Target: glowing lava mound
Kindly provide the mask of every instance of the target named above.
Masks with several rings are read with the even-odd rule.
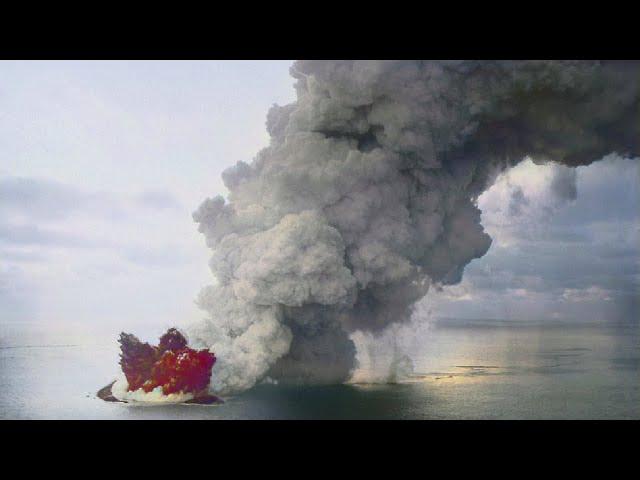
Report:
[[[155,346],[142,342],[134,335],[121,332],[119,340],[121,350],[120,363],[124,376],[98,392],[98,397],[108,401],[158,403],[191,403],[208,404],[221,402],[218,398],[208,393],[212,367],[216,361],[215,355],[207,350],[195,350],[188,347],[186,338],[176,328],[170,328],[160,339],[159,345]]]

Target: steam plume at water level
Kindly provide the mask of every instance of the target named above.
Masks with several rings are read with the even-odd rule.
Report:
[[[640,63],[625,62],[517,61],[299,61],[290,70],[296,80],[297,102],[271,108],[266,120],[271,142],[250,164],[241,162],[222,173],[230,194],[227,202],[221,196],[205,200],[193,216],[214,252],[210,264],[216,283],[203,289],[197,301],[209,316],[190,330],[191,342],[212,348],[219,360],[213,371],[212,390],[225,393],[246,389],[265,376],[294,382],[329,383],[346,381],[355,365],[355,347],[349,335],[357,331],[375,333],[392,324],[407,321],[415,303],[425,295],[431,285],[459,283],[466,264],[486,253],[492,241],[482,228],[476,199],[500,173],[528,156],[537,161],[553,161],[569,166],[585,165],[612,152],[633,157],[640,152]]]

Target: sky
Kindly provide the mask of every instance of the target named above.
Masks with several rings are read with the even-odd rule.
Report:
[[[0,334],[33,323],[59,334],[116,335],[121,329],[156,332],[174,325],[183,325],[203,316],[193,302],[200,288],[212,280],[208,265],[210,254],[190,215],[205,198],[226,193],[219,174],[239,160],[249,161],[269,142],[264,122],[270,105],[290,103],[295,97],[288,61],[134,62],[4,62],[0,66]],[[528,160],[503,175],[479,200],[483,224],[494,241],[488,254],[467,266],[461,285],[432,290],[421,303],[432,316],[548,321],[624,322],[636,318],[640,276],[640,173],[637,161],[610,156],[600,162],[573,170],[548,164],[539,166]]]
[[[638,160],[609,155],[600,161],[573,169],[553,164],[537,165],[528,159],[501,175],[494,185],[479,198],[478,204],[482,212],[482,223],[493,240],[491,247],[483,258],[474,260],[467,266],[461,283],[440,291],[432,290],[424,301],[437,316],[461,318],[504,319],[554,323],[575,322],[610,324],[625,324],[638,321],[640,290],[640,172]]]
[[[275,103],[286,104],[294,99],[293,81],[288,74],[290,61],[158,62],[31,62],[0,62],[0,322],[30,322],[90,334],[187,323],[203,316],[193,303],[200,288],[212,280],[207,264],[210,254],[190,215],[206,197],[226,193],[220,173],[240,160],[250,160],[268,141],[265,123],[267,110]]]

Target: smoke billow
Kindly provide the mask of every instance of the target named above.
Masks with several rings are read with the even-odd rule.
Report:
[[[350,336],[356,331],[376,336],[390,325],[410,319],[413,306],[432,286],[458,283],[468,262],[485,254],[492,242],[481,226],[476,200],[501,172],[528,156],[536,161],[553,161],[568,166],[586,165],[608,154],[637,155],[640,151],[640,63],[580,61],[298,61],[290,69],[296,81],[297,102],[271,108],[266,123],[272,141],[250,164],[241,162],[225,171],[222,178],[230,192],[227,202],[220,196],[206,200],[193,215],[214,254],[210,264],[216,283],[203,289],[197,301],[209,316],[190,330],[192,342],[209,346],[220,359],[213,370],[212,390],[230,392],[249,388],[266,375],[284,381],[325,383],[346,381],[356,364],[356,349]],[[565,174],[557,183],[557,194],[571,197],[571,174]]]

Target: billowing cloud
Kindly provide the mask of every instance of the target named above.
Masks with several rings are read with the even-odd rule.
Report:
[[[346,380],[355,366],[356,350],[349,336],[355,332],[380,332],[393,323],[409,320],[415,303],[434,285],[458,284],[467,263],[486,254],[492,241],[481,225],[477,199],[500,174],[528,156],[538,163],[552,161],[570,167],[589,164],[609,153],[637,155],[640,151],[638,62],[486,61],[300,61],[290,68],[296,82],[297,102],[270,110],[266,121],[272,142],[250,163],[241,162],[222,174],[230,197],[207,199],[193,215],[214,254],[211,264],[216,284],[203,290],[199,301],[210,317],[192,329],[193,340],[214,349],[221,360],[214,368],[213,388],[223,392],[247,388],[266,375],[289,381],[336,382]],[[566,203],[574,198],[571,174],[556,172],[549,195]],[[523,195],[505,204],[514,214],[526,204]],[[526,295],[527,289],[516,289],[515,296]]]

